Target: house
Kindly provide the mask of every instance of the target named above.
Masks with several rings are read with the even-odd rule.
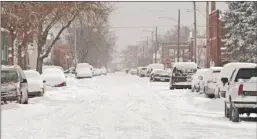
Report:
[[[58,44],[53,47],[53,60],[55,65],[63,67],[65,69],[69,68],[69,67],[73,66],[73,57],[71,47],[71,45],[67,44]]]
[[[1,28],[1,64],[4,65],[8,65],[9,63],[8,64],[9,58],[8,60],[9,55],[8,50],[11,42],[10,41],[9,31],[3,28]]]

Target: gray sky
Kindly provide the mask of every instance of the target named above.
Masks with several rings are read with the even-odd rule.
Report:
[[[117,37],[116,46],[117,49],[122,49],[128,45],[132,45],[137,44],[141,41],[145,39],[146,36],[151,36],[151,33],[142,31],[143,30],[147,30],[151,31],[151,30],[155,29],[154,26],[165,26],[158,28],[158,34],[164,34],[167,30],[171,28],[177,24],[175,21],[167,19],[157,18],[161,16],[164,17],[169,17],[177,19],[178,15],[178,9],[182,10],[181,11],[181,25],[187,25],[193,28],[193,2],[192,1],[188,2],[119,2],[115,4],[115,11],[111,15],[109,19],[110,25],[115,33]],[[197,25],[205,26],[206,22],[205,18],[206,8],[205,2],[196,2],[196,7],[201,12],[197,12]],[[224,10],[228,9],[226,2],[216,2],[216,8],[219,9]],[[198,27],[199,30],[203,32],[205,28],[203,27]],[[122,28],[124,27],[138,27],[136,28]],[[187,13],[187,9],[191,11]],[[138,28],[143,27],[144,28]]]

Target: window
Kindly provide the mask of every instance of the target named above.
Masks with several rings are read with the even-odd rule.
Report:
[[[252,77],[257,77],[257,68],[246,68],[248,69],[244,68],[246,69],[241,69],[239,70],[235,79],[235,82],[239,81],[237,80],[240,79],[250,79]]]

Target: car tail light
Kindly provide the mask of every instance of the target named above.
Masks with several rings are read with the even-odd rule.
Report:
[[[238,91],[238,95],[242,95],[243,93],[243,84],[240,84],[239,87]]]
[[[66,86],[66,82],[64,82],[59,85],[60,86]]]

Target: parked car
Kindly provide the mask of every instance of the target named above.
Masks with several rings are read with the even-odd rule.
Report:
[[[128,72],[132,75],[137,75],[137,69],[132,69]]]
[[[57,68],[47,68],[49,69],[45,69],[41,75],[42,79],[44,80],[46,85],[54,87],[61,87],[66,86],[66,79],[64,73],[61,69]]]
[[[101,74],[101,70],[97,68],[94,68],[93,72],[93,76],[100,76]]]
[[[164,70],[164,65],[159,63],[152,63],[154,64],[149,64],[147,67],[147,77],[150,77],[151,73],[154,69],[159,69]]]
[[[177,62],[173,64],[172,69],[172,76],[170,78],[170,85],[169,87],[171,90],[179,88],[187,88],[191,89],[191,87],[192,75],[196,73],[198,67],[196,63],[192,62]]]
[[[104,66],[102,69],[101,67],[102,75],[107,75],[107,70]]]
[[[31,70],[25,70],[24,72],[28,82],[28,95],[31,96],[43,96],[45,92],[45,84],[44,86],[45,81],[44,79],[43,81],[40,75],[37,71]]]
[[[220,96],[223,97],[225,96],[228,85],[226,82],[225,84],[220,80],[223,78],[230,78],[233,72],[236,68],[252,68],[256,66],[256,64],[254,63],[250,63],[236,62],[232,62],[234,63],[229,63],[223,66],[223,67],[219,75],[217,82],[217,86],[215,90],[215,93]]]
[[[76,75],[75,73],[76,78],[79,78],[77,79],[82,78],[92,78],[93,76],[93,68],[90,64],[86,63],[78,63],[76,69]]]
[[[146,77],[147,75],[147,68],[145,67],[141,67],[139,70],[139,76],[142,77]]]
[[[150,81],[154,81],[152,82],[158,81],[162,81],[169,82],[170,78],[170,76],[168,72],[164,70],[158,69],[154,69],[151,74],[150,79]]]
[[[202,78],[203,80],[203,73],[209,69],[198,69],[196,73],[192,75],[191,90],[193,93],[194,91],[199,92],[200,90],[200,82]],[[203,87],[203,84],[202,85]]]
[[[217,88],[217,79],[222,68],[223,67],[211,67],[204,73],[205,74],[199,77],[203,79],[203,94],[204,92],[206,96],[210,98],[214,98],[214,97],[218,98],[219,97],[215,92],[215,88]]]
[[[43,69],[42,71],[46,70],[44,69],[52,68],[58,68],[64,72],[64,70],[61,66],[49,65],[45,65],[41,68]]]
[[[226,77],[221,78],[223,84],[228,84],[228,87],[226,88],[225,101],[225,116],[234,122],[238,122],[241,120],[240,119],[239,115],[242,114],[247,113],[248,117],[251,113],[257,113],[257,86],[256,88],[257,82],[257,66],[255,67],[235,68],[232,74],[228,78]]]
[[[14,66],[2,66],[1,69],[1,100],[7,103],[7,101],[17,101],[17,103],[24,104],[28,104],[29,99],[28,96],[28,84],[27,79],[24,73],[20,67],[21,66],[16,65]]]

